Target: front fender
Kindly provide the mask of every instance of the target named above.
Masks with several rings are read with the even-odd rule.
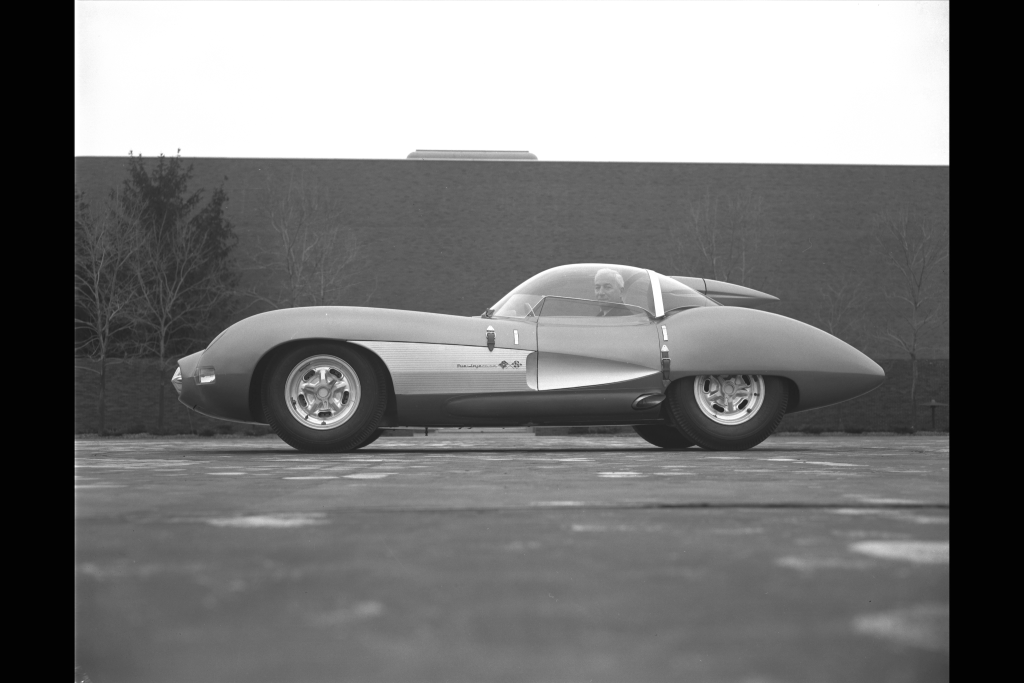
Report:
[[[235,323],[218,336],[200,356],[194,354],[185,358],[192,364],[216,368],[215,384],[197,386],[181,397],[184,403],[208,415],[236,421],[250,421],[256,418],[250,406],[250,388],[254,371],[262,358],[281,345],[302,340],[325,339],[343,341],[379,341],[458,345],[487,348],[486,328],[495,327],[496,348],[520,349],[528,352],[536,349],[534,337],[525,333],[524,324],[431,313],[377,308],[324,306],[284,309],[258,314]],[[524,332],[522,336],[513,336],[516,327]]]
[[[670,315],[659,324],[666,326],[671,364],[670,380],[701,374],[758,374],[789,378],[799,390],[795,406],[792,401],[787,413],[821,407],[850,399],[872,390],[884,382],[885,376],[881,367],[861,352],[843,341],[815,327],[781,315],[752,309],[728,307],[690,308]]]

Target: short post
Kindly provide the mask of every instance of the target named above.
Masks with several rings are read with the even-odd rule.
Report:
[[[927,403],[922,405],[930,407],[931,411],[931,425],[932,431],[936,431],[935,418],[935,409],[940,406],[944,406],[948,407],[948,404],[937,402],[933,399]]]

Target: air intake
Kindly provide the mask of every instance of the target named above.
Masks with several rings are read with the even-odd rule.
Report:
[[[418,150],[408,155],[407,159],[436,160],[489,160],[512,161],[533,161],[538,160],[535,155],[527,151],[477,150]]]

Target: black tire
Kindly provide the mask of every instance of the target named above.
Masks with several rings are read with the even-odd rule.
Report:
[[[763,393],[752,394],[759,400],[758,408],[748,417],[733,418],[745,420],[736,424],[724,423],[708,416],[698,403],[698,394],[708,377],[686,377],[673,382],[666,393],[670,416],[676,427],[701,448],[718,451],[734,451],[750,449],[763,441],[776,430],[786,412],[789,395],[788,380],[778,377],[747,375],[720,375],[715,378],[739,378],[752,386],[758,380],[763,383]]]
[[[638,435],[649,443],[658,447],[671,450],[679,450],[689,448],[696,444],[692,440],[673,426],[651,425],[634,425],[633,429]]]
[[[354,451],[355,450],[363,448],[369,445],[378,439],[383,433],[383,429],[376,429],[371,435],[371,436],[362,443],[355,447]]]
[[[273,360],[264,378],[261,394],[265,416],[273,431],[287,443],[300,451],[313,452],[344,452],[353,450],[369,443],[377,432],[387,404],[386,378],[382,367],[362,351],[342,342],[321,341],[312,342],[284,350]],[[339,404],[351,399],[351,403],[341,407],[333,417],[328,409],[318,413],[305,403],[305,397],[287,399],[286,384],[319,380],[315,372],[307,377],[301,373],[314,367],[340,369],[327,380],[352,389],[352,398],[345,390]],[[338,421],[336,425],[329,424],[327,420]],[[328,393],[328,397],[333,401],[334,393]],[[314,403],[320,399],[313,395]],[[305,421],[300,423],[300,414]]]

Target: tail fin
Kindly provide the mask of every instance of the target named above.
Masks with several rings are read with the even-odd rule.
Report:
[[[736,306],[756,308],[775,301],[780,301],[777,297],[749,288],[731,283],[704,278],[681,276],[672,276],[672,278],[694,289],[720,304],[726,306]]]

